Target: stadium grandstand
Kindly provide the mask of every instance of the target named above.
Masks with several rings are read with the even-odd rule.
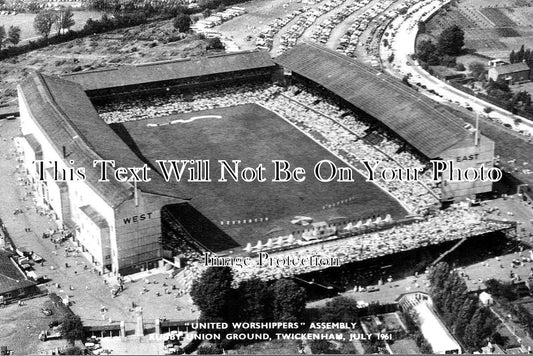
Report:
[[[464,123],[430,99],[407,86],[395,78],[322,46],[310,43],[301,43],[273,60],[296,80],[304,81],[307,85],[315,85],[334,95],[355,110],[359,110],[375,118],[391,132],[396,134],[428,159],[452,160],[459,168],[478,167],[482,164],[486,167],[492,167],[494,156],[494,142],[480,134],[477,142],[472,134],[463,128]],[[458,199],[493,190],[491,182],[450,182],[443,180],[442,189],[443,199]]]
[[[108,98],[113,95],[126,96],[132,93],[141,94],[159,92],[173,89],[201,87],[208,85],[231,83],[235,83],[241,80],[262,80],[271,78],[276,67],[267,52],[261,51],[243,51],[243,52],[215,55],[204,57],[188,58],[131,65],[98,71],[80,72],[63,76],[63,78],[80,84],[88,96],[94,101],[99,98]]]
[[[457,165],[492,164],[493,142],[481,136],[478,144],[456,119],[396,80],[345,57],[313,45],[303,44],[272,60],[267,52],[253,51],[121,67],[116,69],[85,72],[57,77],[35,72],[18,86],[22,138],[20,142],[29,181],[35,189],[37,202],[55,215],[57,222],[70,228],[78,245],[91,256],[93,264],[102,271],[126,274],[155,267],[165,258],[195,259],[204,251],[227,254],[297,247],[299,243],[316,243],[324,239],[352,236],[371,231],[381,231],[404,222],[409,215],[423,215],[438,202],[440,189],[415,182],[403,184],[367,182],[356,160],[375,157],[393,164],[420,164],[415,155],[400,153],[396,143],[386,138],[391,135],[426,158],[455,159],[470,155],[476,160],[458,161]],[[215,182],[222,172],[217,160],[236,160],[249,167],[272,164],[272,159],[283,159],[311,174],[317,161],[327,160],[338,166],[350,166],[355,173],[351,183],[335,181],[324,183],[312,178],[301,182],[274,183],[269,176],[265,182]],[[211,163],[213,183],[167,180],[155,160],[203,160]],[[115,160],[115,167],[149,167],[151,180],[138,182],[100,181],[101,168],[92,164],[96,160]],[[456,186],[442,182],[444,198],[458,199],[491,189],[489,185]],[[289,81],[303,83],[340,103],[348,112],[295,86],[283,87],[283,70],[290,75]],[[360,113],[387,132],[374,131],[355,114]],[[85,179],[75,179],[83,168]],[[118,168],[109,168],[110,178]]]

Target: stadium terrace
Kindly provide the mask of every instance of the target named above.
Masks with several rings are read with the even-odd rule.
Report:
[[[491,182],[406,182],[366,181],[361,159],[377,159],[393,167],[416,165],[423,172],[430,159],[454,160],[458,157],[473,157],[456,163],[459,168],[492,166],[494,143],[482,135],[476,136],[463,129],[459,120],[424,97],[395,79],[334,52],[311,44],[300,44],[272,60],[267,52],[249,51],[199,58],[160,62],[55,77],[36,72],[18,86],[18,93],[23,139],[19,141],[29,179],[36,189],[38,204],[53,212],[58,223],[69,227],[74,233],[76,243],[90,255],[97,269],[125,275],[158,266],[163,259],[178,264],[182,259],[199,261],[205,252],[229,255],[283,250],[336,237],[354,236],[369,231],[379,231],[403,222],[408,215],[419,215],[443,201],[459,200],[492,190]],[[284,159],[311,172],[317,161],[328,160],[339,166],[349,166],[357,173],[351,183],[334,182],[322,183],[312,178],[302,182],[248,184],[240,182],[215,183],[167,182],[155,161],[182,158],[218,161],[239,159],[248,166]],[[96,160],[115,160],[117,167],[151,167],[151,180],[133,183],[115,181],[99,182],[100,170],[91,163]],[[85,169],[86,180],[57,181],[48,162],[58,162],[59,170]],[[44,180],[38,179],[40,173],[36,161],[44,161]]]

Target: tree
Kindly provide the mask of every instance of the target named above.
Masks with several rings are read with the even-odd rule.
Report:
[[[294,281],[286,279],[280,279],[271,285],[270,289],[273,296],[273,314],[274,320],[282,322],[291,322],[300,321],[303,317],[305,309],[306,297],[305,291],[294,282]]]
[[[339,354],[340,352],[339,350],[335,349],[334,345],[332,345],[329,341],[325,340],[320,340],[316,339],[318,340],[313,340],[309,342],[309,345],[311,350],[313,354]]]
[[[190,16],[182,13],[183,14],[178,14],[174,20],[173,24],[176,29],[180,32],[186,32],[190,30],[190,26],[192,21]]]
[[[461,50],[464,45],[464,31],[460,28],[456,24],[445,29],[440,35],[438,39],[437,46],[438,51],[444,54],[453,55],[457,55],[461,53]]]
[[[57,15],[55,12],[47,10],[40,11],[35,17],[33,25],[36,32],[40,34],[46,38],[49,36],[52,26],[56,22]]]
[[[70,29],[73,25],[74,27],[75,21],[73,18],[74,15],[71,6],[68,6],[65,10],[61,9],[57,17],[56,24],[56,28],[58,32],[59,35],[61,31],[63,29],[71,30]]]
[[[0,48],[1,48],[5,40],[6,36],[6,34],[4,26],[0,26]]]
[[[418,24],[419,33],[425,33],[426,31],[426,22],[422,21],[419,21]],[[406,11],[407,13],[407,10]]]
[[[20,41],[21,31],[19,27],[17,26],[10,26],[8,30],[7,36],[7,40],[14,45],[17,45]]]
[[[208,40],[207,50],[208,49],[221,50],[225,49],[225,47],[219,37],[215,37]]]
[[[456,70],[459,71],[465,71],[466,69],[463,63],[459,62],[458,62],[455,67]]]
[[[216,321],[223,320],[227,320],[227,316],[232,314],[232,308],[233,292],[231,287],[233,279],[232,269],[228,267],[210,267],[204,271],[201,277],[193,283],[190,294],[194,302],[199,308],[201,312],[202,319]]]
[[[432,287],[432,290],[441,289],[446,279],[450,273],[451,269],[449,265],[445,262],[439,262],[432,268],[428,276],[428,278]]]
[[[477,300],[472,298],[467,298],[464,302],[462,306],[458,310],[458,316],[455,324],[454,331],[455,335],[462,340],[464,338],[465,330],[471,318],[477,307]]]
[[[79,316],[71,314],[69,314],[63,318],[61,325],[61,333],[62,337],[66,339],[73,346],[76,340],[83,339],[84,335],[83,326],[82,322]]]
[[[533,63],[533,51],[531,51],[528,58],[524,58],[526,59],[526,62],[530,67]]]
[[[525,50],[524,45],[522,45],[519,51],[516,53],[515,62],[522,62],[523,58],[524,60]]]
[[[270,309],[271,301],[270,294],[266,283],[257,278],[253,278],[242,282],[237,290],[239,310],[239,320],[246,321],[255,321],[259,322],[267,320],[272,320],[271,313],[271,307]]]
[[[512,50],[509,56],[509,61],[511,64],[515,63],[516,59],[516,54],[514,50]]]
[[[356,300],[344,297],[340,296],[342,297],[337,297],[332,300],[327,302],[324,308],[322,308],[320,316],[320,320],[326,322],[336,321],[341,322],[352,322],[356,321],[359,313],[359,309]]]
[[[485,66],[483,63],[479,62],[471,62],[468,67],[468,68],[470,72],[473,77],[479,77],[480,75],[481,74],[485,72]]]
[[[430,54],[427,61],[428,64],[434,66],[441,64],[441,59],[439,55],[435,52],[434,52]]]
[[[71,346],[73,347],[66,348],[63,352],[60,352],[60,354],[69,355],[84,355],[84,350],[79,347],[75,346]]]
[[[423,40],[425,41],[420,41],[418,45],[417,46],[417,55],[419,59],[425,62],[427,62],[430,56],[436,52],[436,46],[430,41]]]
[[[488,307],[479,307],[474,314],[471,319],[465,330],[464,341],[470,352],[480,348],[486,344],[487,338],[492,337],[496,330],[498,324],[497,320]]]
[[[197,354],[201,355],[202,354],[208,355],[221,354],[223,353],[223,351],[215,345],[203,345],[199,347],[197,351]]]
[[[491,294],[496,298],[503,298],[508,301],[512,301],[517,300],[518,296],[516,292],[516,287],[514,287],[512,283],[503,283],[498,280],[494,279],[490,279],[486,281],[487,291]]]

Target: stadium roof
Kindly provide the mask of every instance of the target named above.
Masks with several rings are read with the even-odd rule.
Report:
[[[437,104],[393,77],[371,68],[346,56],[315,44],[303,43],[295,46],[276,58],[274,62],[292,71],[317,83],[375,118],[395,132],[414,147],[429,158],[438,158],[441,153],[465,140],[470,134],[463,128],[463,121],[444,110],[437,110]]]
[[[5,107],[0,107],[0,118],[4,118],[11,117],[19,116],[19,110],[18,106],[3,106]]]
[[[2,294],[37,285],[31,281],[26,279],[25,275],[16,267],[14,262],[10,259],[11,253],[4,251],[0,251],[0,294]]]
[[[86,205],[79,208],[91,221],[101,229],[104,229],[109,227],[107,222],[104,217],[100,214],[99,215],[98,211],[91,206],[90,205]]]
[[[116,166],[131,167],[140,167],[144,164],[106,123],[101,119],[87,96],[79,84],[34,72],[31,76],[19,85],[24,99],[34,115],[38,114],[38,120],[34,120],[46,137],[55,147],[58,154],[73,161],[72,167],[78,168],[83,167],[87,176],[86,180],[101,197],[114,208],[125,201],[133,198],[133,185],[129,183],[120,183],[113,179],[106,183],[99,183],[100,173],[100,167],[93,167],[93,160],[111,159],[116,161]],[[151,181],[139,183],[139,189],[145,192],[178,198],[182,196],[176,188],[171,189],[159,175],[153,175]]]
[[[82,72],[66,75],[62,78],[78,83],[87,91],[105,89],[180,79],[222,73],[270,67],[275,67],[267,51],[245,51],[204,57],[180,59],[178,60],[154,62],[140,65],[129,65],[107,70]]]

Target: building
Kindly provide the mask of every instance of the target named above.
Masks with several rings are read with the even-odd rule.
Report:
[[[76,83],[35,74],[19,86],[19,103],[26,169],[37,192],[38,203],[53,210],[59,224],[69,225],[74,231],[77,241],[85,252],[90,254],[92,262],[102,270],[106,268],[116,271],[141,264],[145,267],[155,267],[161,258],[159,210],[161,204],[182,201],[174,192],[163,193],[155,187],[164,189],[164,185],[153,182],[139,185],[137,189],[130,183],[122,183],[112,180],[107,184],[98,184],[98,170],[86,169],[87,180],[78,180],[69,175],[78,167],[92,167],[93,160],[116,157],[118,164],[133,167],[143,164],[99,117],[96,111],[80,86]],[[69,162],[75,162],[75,167],[70,167]],[[43,166],[39,167],[39,161],[43,161]]]
[[[194,120],[192,132],[170,123],[167,117],[151,118],[150,122],[130,121],[110,127],[100,117],[94,105],[117,99],[173,92],[186,93],[212,85],[270,82],[282,79],[280,67],[274,63],[267,52],[246,51],[207,57],[159,62],[79,73],[57,77],[34,73],[19,85],[18,92],[25,169],[36,192],[38,204],[54,212],[58,224],[69,226],[78,245],[100,271],[127,274],[159,266],[162,258],[202,251],[231,253],[235,248],[266,239],[287,236],[301,237],[307,229],[290,223],[294,216],[311,213],[321,222],[326,213],[323,205],[358,194],[358,185],[332,181],[326,185],[311,179],[291,185],[268,182],[256,185],[240,182],[231,188],[227,185],[188,184],[184,182],[168,182],[154,162],[159,159],[222,158],[230,161],[240,156],[244,161],[271,162],[273,154],[277,159],[284,157],[311,172],[315,163],[326,157],[340,166],[339,159],[269,110],[255,104],[216,109],[228,122]],[[458,166],[475,167],[480,164],[492,165],[494,143],[482,135],[475,145],[473,135],[462,128],[462,122],[447,112],[436,108],[435,104],[400,82],[337,53],[311,45],[299,45],[274,60],[294,77],[325,88],[352,106],[353,110],[366,112],[426,157],[456,160]],[[393,214],[394,219],[405,212],[397,201],[361,176],[357,178],[365,187],[365,193],[373,199],[380,193],[386,203],[358,221]],[[442,180],[444,199],[460,199],[490,190],[492,185]],[[122,167],[129,177],[129,168],[140,167],[154,170],[150,180],[136,182],[102,178],[102,166],[107,167],[110,178]],[[354,205],[339,205],[336,216],[355,212]],[[216,140],[203,140],[211,130],[216,130]],[[114,160],[115,168],[105,164],[104,160]],[[194,117],[183,115],[184,122]],[[260,149],[254,150],[251,141]]]
[[[434,310],[432,299],[428,294],[420,292],[405,294],[398,301],[403,310],[411,310],[415,313],[422,335],[431,346],[433,354],[460,354],[462,349],[459,344],[448,330]]]
[[[480,292],[479,298],[480,302],[485,306],[489,306],[493,304],[494,302],[492,295],[484,291],[481,294]]]
[[[489,79],[496,81],[503,81],[508,84],[512,84],[516,83],[530,80],[531,70],[528,65],[524,62],[518,62],[518,63],[498,65],[489,67],[488,74]]]
[[[12,257],[13,254],[4,250],[0,250],[0,305],[17,299],[22,299],[38,292],[37,284],[35,282],[28,279],[25,274]]]
[[[170,90],[179,89],[193,89],[211,85],[265,80],[271,78],[275,75],[276,67],[267,52],[253,51],[243,51],[238,53],[213,55],[208,57],[188,58],[165,61],[161,61],[94,71],[72,73],[61,78],[80,84],[84,92],[93,102],[97,103],[99,99],[109,100],[110,96],[119,97],[127,97],[132,94],[147,93],[164,93]]]
[[[486,168],[493,167],[494,151],[494,142],[481,134],[477,138],[465,129],[463,121],[415,90],[407,86],[397,79],[324,47],[309,43],[302,43],[288,50],[273,60],[295,79],[316,85],[321,89],[341,99],[343,103],[357,111],[361,111],[372,117],[389,131],[398,136],[429,160],[435,159],[453,163],[455,167],[464,171],[468,168],[479,169],[482,165]],[[465,180],[457,181],[452,174],[453,167],[449,166],[442,175],[442,200],[459,200],[492,190],[492,183],[488,181],[483,182],[479,180],[469,182]]]

